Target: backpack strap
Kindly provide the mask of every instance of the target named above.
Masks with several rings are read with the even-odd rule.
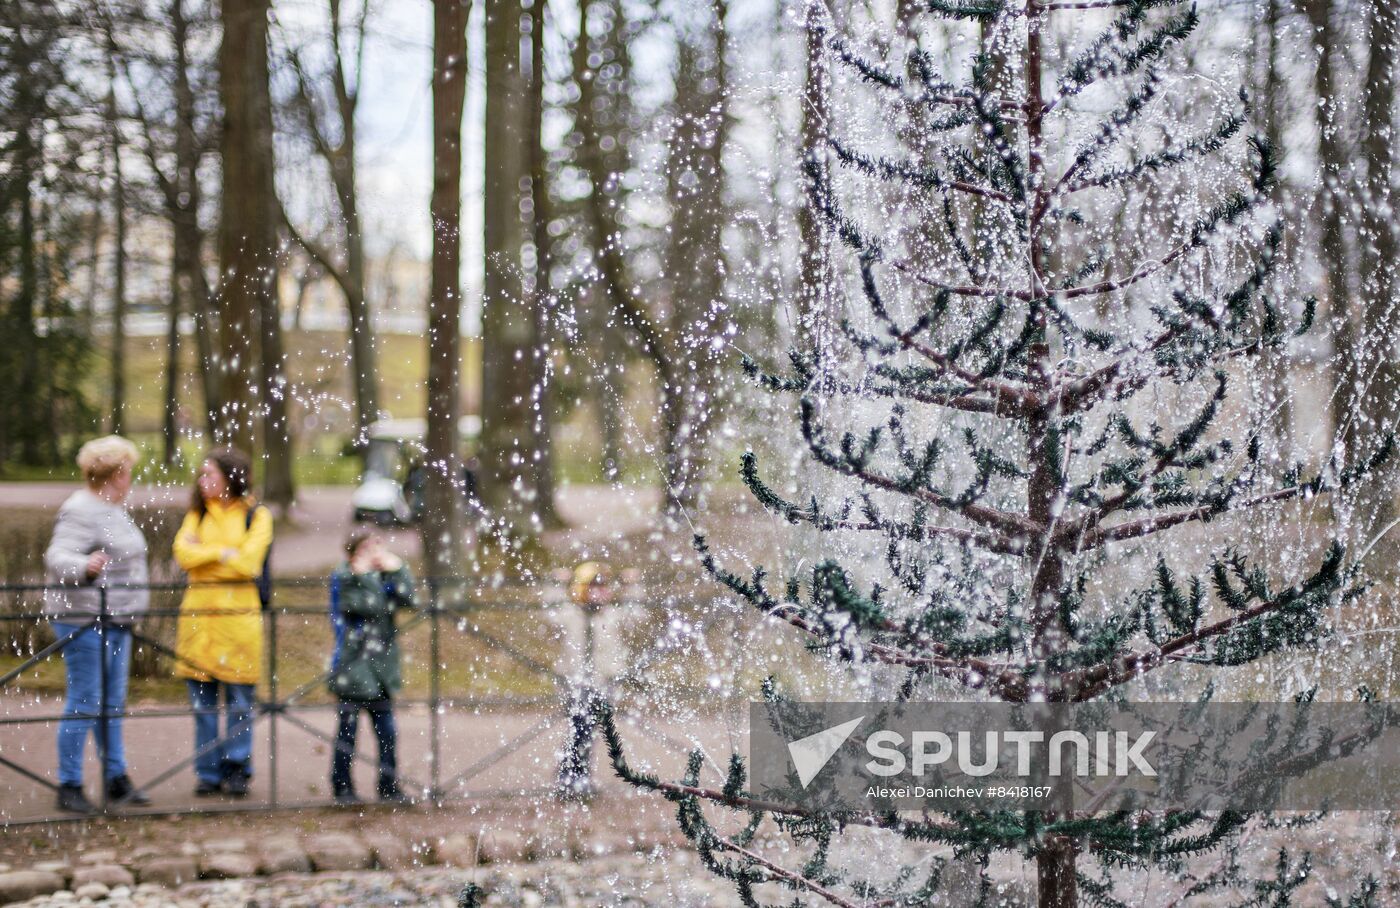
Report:
[[[256,584],[261,607],[265,610],[269,608],[272,594],[270,566],[271,548],[269,543],[269,548],[264,557],[261,570],[256,580]],[[255,503],[245,511],[245,532],[250,531],[256,512],[264,507],[259,503]]]
[[[332,626],[334,641],[332,664],[332,669],[338,669],[342,654],[346,629],[346,623],[340,608],[341,584],[341,577],[339,571],[334,571],[331,576],[329,583],[329,614]]]

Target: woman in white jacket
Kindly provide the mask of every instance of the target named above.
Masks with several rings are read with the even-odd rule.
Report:
[[[138,454],[132,442],[118,436],[109,436],[85,443],[76,458],[87,485],[70,496],[61,507],[46,556],[47,582],[44,605],[57,640],[67,641],[62,649],[66,675],[66,701],[58,732],[59,809],[76,813],[95,812],[82,787],[83,752],[89,732],[95,737],[109,801],[141,805],[150,800],[133,785],[127,773],[122,728],[130,664],[132,620],[148,608],[147,542],[125,507]],[[101,628],[93,621],[105,611]],[[103,695],[104,660],[106,679],[105,703]],[[98,721],[104,711],[107,722]]]

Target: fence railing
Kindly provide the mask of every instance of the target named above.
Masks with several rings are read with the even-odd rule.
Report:
[[[426,778],[400,771],[400,784],[416,800],[436,807],[453,800],[541,794],[586,795],[594,787],[589,772],[592,731],[585,706],[601,683],[595,664],[597,607],[478,594],[459,577],[419,580],[416,609],[398,621],[397,638],[405,660],[405,690],[392,701],[401,713],[426,711],[428,756]],[[366,655],[362,648],[334,669],[329,665],[333,639],[326,580],[275,581],[270,604],[261,610],[264,632],[262,679],[250,717],[195,751],[183,736],[160,734],[158,751],[179,755],[161,769],[132,766],[137,791],[147,795],[185,776],[197,759],[249,727],[265,727],[266,777],[255,797],[221,805],[174,801],[143,809],[110,802],[102,784],[99,812],[139,815],[329,806],[333,799],[288,792],[280,732],[293,729],[334,750],[344,746],[313,719],[339,706],[326,687],[333,676]],[[52,738],[45,745],[34,735],[34,726],[52,726],[65,720],[61,712],[44,710],[53,701],[23,695],[43,675],[47,691],[57,693],[52,671],[44,672],[82,632],[94,630],[106,649],[109,627],[130,627],[132,648],[146,651],[138,682],[158,685],[170,665],[187,662],[169,638],[182,611],[177,607],[152,607],[134,618],[109,612],[109,595],[116,587],[96,586],[97,608],[90,613],[52,612],[33,606],[49,588],[73,592],[78,586],[0,585],[0,643],[6,657],[0,677],[0,774],[14,774],[53,794],[60,788],[52,776],[57,761]],[[446,718],[473,716],[504,710],[516,724],[498,745],[473,754],[449,776],[443,754]],[[113,722],[138,720],[147,723],[220,712],[170,703],[113,709],[106,657],[98,659],[100,703],[80,718],[95,722],[100,755],[106,752]],[[556,773],[533,790],[513,785],[497,791],[473,782],[504,761],[553,739]],[[46,810],[11,811],[0,797],[0,825],[15,825],[75,818],[57,811],[51,798]],[[170,601],[191,587],[223,584],[154,583],[139,587]],[[560,644],[562,618],[576,630],[578,652],[568,654]],[[72,629],[48,642],[44,625],[56,619]],[[356,749],[354,764],[373,767],[376,761]],[[305,767],[299,765],[293,781],[305,788]],[[200,608],[199,619],[217,618],[221,611]],[[670,741],[668,750],[687,746]]]

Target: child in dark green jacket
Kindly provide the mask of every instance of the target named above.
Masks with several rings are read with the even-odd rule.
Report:
[[[394,615],[398,607],[415,607],[413,578],[401,559],[387,549],[376,532],[360,528],[351,533],[345,547],[347,560],[335,569],[330,578],[330,611],[336,639],[328,688],[340,699],[337,741],[332,760],[331,785],[337,803],[358,804],[351,775],[360,710],[367,711],[379,746],[379,801],[402,803],[409,801],[399,786],[396,768],[396,733],[392,698],[401,686],[401,661]]]

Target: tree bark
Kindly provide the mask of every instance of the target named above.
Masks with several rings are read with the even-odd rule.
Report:
[[[363,235],[358,203],[358,174],[356,154],[356,117],[362,69],[357,66],[354,89],[349,86],[340,38],[340,0],[330,0],[334,46],[334,84],[342,138],[338,154],[331,163],[345,228],[346,258],[344,289],[351,328],[351,347],[357,422],[357,443],[365,443],[370,425],[378,418],[378,374],[373,315],[366,293],[366,271]],[[366,5],[357,34],[357,52],[362,58],[368,9]]]
[[[619,481],[623,476],[622,441],[623,419],[625,410],[626,384],[623,369],[627,353],[625,343],[607,323],[609,319],[602,317],[598,320],[597,335],[603,359],[600,369],[595,370],[592,379],[597,404],[602,446],[601,467],[604,478],[611,482]]]
[[[259,184],[271,174],[261,172],[259,95],[258,82],[266,86],[269,0],[225,0],[222,6],[223,36],[220,51],[220,88],[224,111],[221,139],[222,163],[222,196],[219,247],[221,282],[218,292],[219,322],[219,348],[217,356],[221,406],[215,441],[253,452],[257,414],[258,331],[263,295],[268,292],[267,278],[274,272],[274,246]]]
[[[264,499],[281,513],[285,513],[295,501],[295,484],[293,470],[294,447],[288,413],[289,384],[286,374],[286,360],[282,340],[278,286],[275,261],[270,279],[272,286],[260,295],[261,357],[264,450],[265,456]],[[268,204],[268,223],[276,224],[274,205]]]
[[[486,6],[486,40],[484,288],[482,307],[482,397],[481,492],[483,501],[509,523],[512,532],[532,533],[550,507],[540,499],[550,486],[540,478],[549,458],[543,457],[544,385],[535,282],[528,279],[522,253],[527,239],[526,220],[522,211],[522,189],[530,179],[530,163],[539,137],[531,135],[530,98],[521,59],[522,8],[519,0],[504,0]]]
[[[1071,628],[1065,627],[1058,604],[1064,582],[1066,553],[1053,539],[1055,507],[1065,494],[1064,482],[1055,465],[1063,461],[1063,452],[1054,450],[1061,436],[1051,428],[1059,418],[1058,409],[1047,405],[1027,420],[1027,516],[1046,529],[1039,539],[1031,539],[1030,550],[1037,553],[1029,594],[1033,658],[1042,662],[1072,645]],[[1051,180],[1046,172],[1043,76],[1043,35],[1046,13],[1032,8],[1027,19],[1027,33],[1022,72],[1027,163],[1027,185],[1032,188],[1026,218],[1024,260],[1029,263],[1028,288],[1032,294],[1042,294],[1048,283],[1045,262],[1047,251],[1036,215],[1048,206]],[[1056,835],[1036,854],[1039,908],[1077,908],[1076,845],[1071,838]],[[1044,386],[1049,380],[1052,363],[1046,310],[1038,309],[1036,333],[1029,349],[1028,378],[1032,385]],[[1056,682],[1034,677],[1031,685],[1040,687],[1039,699],[1055,702],[1065,696]],[[1047,814],[1047,822],[1074,818]]]
[[[1266,45],[1265,74],[1263,90],[1259,105],[1262,112],[1264,133],[1276,149],[1283,149],[1284,94],[1282,44],[1283,0],[1266,0],[1266,19],[1255,46]],[[1278,350],[1263,361],[1264,381],[1268,394],[1267,405],[1272,408],[1267,422],[1273,436],[1275,449],[1280,457],[1288,457],[1294,448],[1293,423],[1294,419],[1290,375],[1295,364],[1288,350]],[[1292,210],[1287,198],[1289,190],[1284,180],[1280,180],[1274,191],[1274,199],[1280,213]]]
[[[1072,840],[1057,836],[1052,843],[1038,853],[1036,858],[1037,870],[1038,908],[1078,908],[1077,883],[1075,872],[1076,856]]]
[[[433,185],[431,203],[433,239],[431,289],[428,307],[427,441],[427,478],[422,532],[426,569],[430,577],[450,577],[461,571],[464,552],[458,438],[460,407],[461,135],[467,71],[466,27],[470,9],[469,0],[434,0],[433,139]]]
[[[663,406],[663,465],[666,509],[678,512],[696,507],[709,458],[709,448],[720,390],[719,367],[724,352],[713,343],[724,336],[728,317],[723,242],[727,200],[723,154],[729,132],[726,19],[728,3],[718,0],[709,4],[710,24],[698,34],[681,37],[677,48],[675,115],[678,121],[667,169],[671,213],[667,270],[670,280],[669,334],[685,367],[677,373],[683,384],[672,389]]]
[[[113,274],[111,325],[109,425],[111,433],[121,435],[124,430],[126,351],[125,321],[127,305],[126,270],[126,234],[127,228],[125,183],[121,152],[120,124],[115,92],[116,78],[116,45],[109,32],[108,65],[107,127],[112,164]]]
[[[1400,390],[1400,365],[1396,358],[1396,344],[1400,334],[1400,313],[1397,309],[1395,269],[1400,261],[1400,241],[1397,237],[1392,204],[1394,117],[1397,84],[1394,73],[1395,51],[1400,13],[1391,2],[1371,4],[1370,55],[1365,85],[1364,124],[1362,149],[1367,165],[1364,204],[1360,206],[1364,233],[1362,250],[1365,281],[1361,339],[1363,346],[1360,411],[1353,419],[1354,432],[1346,448],[1353,458],[1365,457],[1377,449],[1385,436],[1396,431],[1395,402]],[[1387,526],[1395,516],[1394,468],[1384,464],[1363,502],[1366,520],[1374,527]]]
[[[549,0],[534,0],[531,8],[530,61],[530,102],[528,127],[531,218],[531,243],[534,253],[532,310],[535,322],[535,341],[532,353],[536,363],[534,374],[539,381],[536,406],[532,412],[536,447],[532,471],[536,485],[536,515],[545,527],[562,527],[554,501],[555,485],[553,471],[552,431],[554,410],[549,381],[551,356],[549,310],[552,290],[550,225],[552,210],[549,189],[548,156],[544,146],[543,124],[545,107],[545,58],[544,35]]]
[[[38,144],[33,140],[32,127],[26,126],[18,137],[17,161],[20,169],[13,183],[16,188],[16,201],[20,215],[19,262],[20,282],[12,303],[13,322],[18,331],[21,362],[14,424],[17,431],[21,460],[28,464],[39,464],[42,459],[43,420],[36,417],[40,386],[39,377],[40,358],[35,323],[38,289],[38,275],[34,209],[33,184],[38,162]]]
[[[1343,196],[1342,181],[1348,158],[1336,113],[1337,103],[1336,55],[1344,48],[1344,32],[1334,20],[1332,0],[1304,0],[1301,4],[1312,26],[1313,42],[1319,49],[1314,78],[1316,124],[1319,135],[1318,155],[1322,177],[1320,235],[1319,251],[1322,295],[1331,324],[1334,350],[1332,411],[1335,439],[1346,444],[1357,409],[1357,334],[1354,315],[1349,304],[1350,255],[1342,217]]]
[[[268,63],[268,19],[271,0],[225,0],[222,8],[224,35],[220,53],[220,87],[224,102],[222,145],[223,182],[220,257],[222,275],[220,324],[222,388],[221,440],[252,450],[259,416],[263,435],[264,499],[284,512],[294,501],[290,428],[287,417],[287,389],[277,293],[277,210]]]
[[[836,319],[829,290],[833,280],[830,264],[830,245],[827,233],[810,198],[805,193],[798,213],[800,278],[801,283],[797,330],[798,348],[820,353],[832,342]],[[806,60],[800,133],[802,155],[809,164],[825,170],[827,166],[826,140],[829,114],[829,80],[826,70],[823,43],[824,33],[810,19],[804,29]],[[807,7],[810,18],[821,7],[810,3]]]
[[[165,386],[163,405],[162,432],[163,449],[162,461],[167,467],[176,461],[179,448],[178,412],[180,407],[179,387],[181,374],[180,361],[180,322],[182,293],[180,287],[182,279],[178,257],[172,248],[170,288],[167,317]]]
[[[199,211],[202,195],[198,173],[205,144],[198,133],[196,99],[191,79],[191,63],[189,54],[190,22],[183,8],[184,0],[171,0],[169,18],[175,57],[174,92],[176,106],[175,161],[175,178],[167,195],[167,210],[171,218],[179,273],[181,304],[191,313],[201,387],[203,391],[205,427],[208,437],[214,438],[220,409],[219,388],[212,341],[216,325],[211,319],[213,300],[203,265],[204,234],[199,225]]]

